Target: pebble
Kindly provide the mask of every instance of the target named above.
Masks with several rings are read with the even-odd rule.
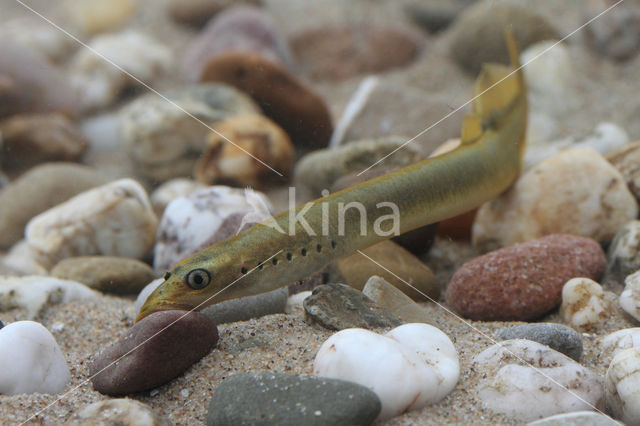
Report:
[[[347,381],[302,374],[301,375],[267,371],[236,373],[227,378],[217,387],[209,404],[207,416],[207,425],[212,426],[262,424],[295,426],[300,425],[327,426],[370,425],[381,410],[380,401],[374,392],[361,385]]]
[[[482,0],[464,9],[450,29],[450,52],[453,59],[461,66],[473,75],[478,74],[482,64],[490,62],[509,63],[509,59],[505,41],[504,28],[511,28],[515,37],[518,47],[522,51],[537,42],[545,40],[557,40],[561,38],[559,34],[548,22],[529,7],[522,7],[515,4],[505,3],[497,4],[491,0]]]
[[[349,328],[378,328],[399,326],[401,322],[397,317],[384,309],[358,291],[349,286],[342,284],[327,284],[316,287],[310,296],[304,300],[305,318],[309,323],[319,325],[330,330],[341,330]]]
[[[630,328],[619,330],[609,334],[602,340],[601,349],[601,353],[611,359],[623,350],[636,347],[640,347],[640,328],[636,327],[637,328]]]
[[[158,415],[147,405],[132,399],[124,398],[119,398],[115,399],[103,400],[88,405],[72,415],[63,425],[68,426],[105,425],[132,426],[166,426],[170,423]]]
[[[466,263],[456,271],[449,284],[445,295],[447,303],[466,318],[477,320],[520,320],[525,321],[537,318],[555,308],[561,303],[561,294],[563,286],[570,278],[583,277],[598,279],[604,271],[606,264],[606,259],[601,247],[595,240],[566,234],[556,234],[525,243],[517,244],[478,257]]]
[[[285,308],[285,313],[290,314],[295,314],[304,312],[304,308],[303,304],[304,300],[312,294],[312,291],[303,291],[298,293],[293,294],[288,297]]]
[[[0,311],[5,311],[16,308],[26,309],[28,318],[36,318],[49,306],[98,297],[99,293],[78,282],[43,276],[26,276],[22,277],[10,276],[2,276],[0,280]]]
[[[352,329],[344,330],[333,335],[322,344],[314,361],[314,374],[321,376],[356,382],[369,388],[377,394],[382,404],[382,409],[377,420],[384,420],[412,410],[419,409],[439,401],[452,391],[458,381],[460,370],[457,352],[451,340],[441,330],[426,324],[405,324],[383,335],[360,329]]]
[[[208,128],[169,102],[153,93],[150,93],[139,97],[119,112],[122,143],[125,151],[131,158],[138,173],[145,178],[161,182],[177,177],[183,177],[191,174],[196,161],[205,147]],[[170,100],[209,126],[232,115],[259,112],[258,106],[246,95],[237,90],[223,84],[203,84],[183,87],[163,94]]]
[[[165,182],[157,187],[150,195],[150,200],[157,217],[161,218],[168,204],[175,199],[181,197],[186,197],[198,190],[205,188],[206,186],[194,180],[187,178],[176,178]]]
[[[459,0],[451,2],[441,2],[427,3],[419,1],[414,1],[410,2],[405,6],[405,10],[408,16],[417,24],[431,33],[437,33],[445,29],[454,22],[459,13],[473,0]]]
[[[85,256],[68,258],[61,261],[51,270],[50,275],[58,278],[80,282],[92,288],[104,293],[127,294],[138,294],[155,276],[153,269],[145,263],[138,260],[121,257],[101,256]]]
[[[403,248],[391,241],[383,241],[360,251],[365,255],[358,253],[336,260],[336,264],[338,273],[349,286],[361,290],[372,275],[378,275],[414,300],[422,302],[437,299],[440,293],[440,288],[432,271],[419,259]],[[385,267],[383,268],[374,263],[371,259]]]
[[[45,276],[49,275],[48,271],[50,266],[48,259],[29,246],[25,239],[20,241],[12,246],[5,256],[0,259],[0,268],[2,268],[2,275],[14,276],[35,275]]]
[[[65,8],[71,16],[76,26],[85,33],[90,34],[113,31],[125,25],[134,14],[136,10],[136,0],[96,0],[89,2],[81,0],[73,0],[65,3]]]
[[[56,63],[62,61],[76,46],[76,42],[58,29],[38,17],[28,17],[16,18],[3,22],[0,26],[0,37],[4,40],[12,40],[39,54],[44,56],[52,62]]]
[[[609,244],[620,227],[638,215],[638,203],[629,191],[621,174],[598,153],[590,148],[572,148],[561,152],[541,162],[524,173],[509,190],[493,200],[482,205],[478,211],[472,231],[473,244],[484,251],[494,249],[556,233],[574,234],[592,238],[603,244]]]
[[[562,289],[562,300],[560,312],[565,323],[578,330],[587,330],[596,329],[602,325],[610,317],[612,307],[609,302],[605,297],[605,293],[600,284],[588,278],[573,278],[566,282]]]
[[[168,9],[170,16],[175,22],[196,27],[200,27],[207,23],[209,20],[220,12],[229,7],[240,3],[254,5],[259,5],[259,0],[243,0],[240,2],[237,0],[173,0],[169,2]]]
[[[380,306],[396,316],[405,323],[428,323],[429,313],[399,289],[392,285],[382,278],[374,275],[368,279],[362,291],[363,295],[367,297]]]
[[[246,321],[250,319],[262,317],[266,315],[284,313],[288,297],[288,292],[287,288],[280,288],[278,289],[256,295],[227,300],[214,304],[203,309],[201,313],[209,317],[214,323],[219,324],[229,323],[241,321]]]
[[[91,110],[107,107],[116,101],[121,93],[127,88],[140,84],[128,75],[129,73],[145,83],[152,85],[171,65],[173,58],[170,50],[158,41],[145,34],[132,30],[127,30],[122,32],[97,36],[75,54],[70,64],[71,81],[81,97],[83,110]],[[109,62],[105,61],[103,57],[108,58]]]
[[[2,137],[2,161],[5,169],[25,169],[50,161],[79,161],[88,147],[88,142],[70,120],[62,114],[18,114],[0,122],[0,133]]]
[[[216,325],[206,316],[196,312],[178,311],[161,311],[152,314],[137,323],[117,340],[97,354],[90,362],[91,381],[95,390],[101,393],[111,395],[120,395],[143,391],[157,387],[180,375],[192,365],[208,354],[218,341],[218,333]],[[135,351],[129,352],[137,347]]]
[[[633,194],[637,201],[640,201],[640,168],[636,166],[640,161],[640,141],[635,141],[637,142],[630,143],[619,149],[609,153],[606,156],[607,160],[621,173],[629,189]]]
[[[619,352],[613,359],[607,371],[605,380],[607,405],[614,417],[619,419],[629,426],[636,426],[640,425],[640,348],[634,347]]]
[[[59,163],[55,164],[46,164],[32,168],[11,183],[0,192],[0,248],[7,249],[24,237],[24,228],[31,218],[88,189],[104,184],[107,180],[100,173],[86,166],[68,163]]]
[[[295,152],[292,144],[287,134],[275,123],[263,116],[255,114],[234,116],[218,123],[207,137],[207,144],[202,155],[195,164],[194,175],[199,182],[209,185],[218,183],[262,189],[279,184],[286,183],[286,179],[274,173],[273,168],[285,176],[290,176],[293,166]]]
[[[640,271],[638,271],[626,277],[625,281],[625,287],[623,291],[620,295],[619,302],[622,309],[638,321],[640,321]]]
[[[357,76],[380,73],[396,68],[407,67],[415,60],[420,51],[418,43],[418,36],[399,26],[375,26],[370,23],[350,23],[341,25],[324,25],[303,30],[293,35],[289,41],[302,73],[316,80],[331,80],[336,81],[343,80]]]
[[[636,3],[626,3],[618,4],[608,12],[595,19],[594,18],[616,3],[610,0],[589,0],[583,10],[585,22],[593,19],[592,23],[585,28],[584,36],[588,46],[601,55],[615,60],[622,61],[632,58],[640,51],[640,9]]]
[[[527,424],[527,426],[624,426],[622,423],[618,422],[603,414],[592,411],[577,411],[579,412],[564,413],[544,418]]]
[[[227,53],[231,52],[256,54],[263,59],[276,65],[281,65],[287,69],[294,69],[293,58],[286,41],[280,34],[279,28],[267,12],[260,8],[243,5],[239,5],[225,10],[209,22],[191,42],[186,48],[182,64],[182,69],[185,79],[192,82],[201,81],[210,61]]]
[[[264,208],[267,212],[271,211],[270,203],[264,194],[254,191],[246,192],[240,189],[223,186],[213,186],[198,190],[187,196],[175,199],[169,203],[159,224],[154,252],[154,269],[159,274],[171,269],[179,261],[204,248],[234,235],[252,223],[243,222],[255,209],[256,205]]]
[[[545,345],[556,351],[560,352],[579,363],[581,356],[583,349],[583,343],[580,334],[570,327],[564,325],[553,323],[532,323],[503,328],[499,330],[496,336],[502,340],[525,339]]]
[[[531,100],[538,108],[542,106],[555,106],[559,108],[566,108],[567,101],[566,96],[575,76],[575,72],[567,46],[563,43],[557,44],[557,41],[548,40],[535,43],[521,53],[521,63],[526,64],[523,68],[528,94]]]
[[[157,220],[145,190],[140,184],[131,179],[121,179],[82,193],[63,203],[33,218],[28,224],[25,232],[27,241],[30,246],[47,258],[52,266],[61,260],[70,257],[96,255],[141,258],[148,254],[153,245],[157,224]]]
[[[329,190],[338,179],[346,175],[360,172],[381,159],[407,141],[401,138],[384,138],[356,141],[336,148],[317,150],[302,157],[295,165],[294,178],[297,187],[302,187],[309,190],[313,196],[320,196],[323,190]],[[415,144],[409,144],[384,160],[381,164],[389,167],[398,166],[404,166],[422,160],[425,156],[423,151]]]
[[[136,299],[134,303],[134,307],[135,317],[139,315],[141,307],[146,301],[150,294],[161,284],[165,281],[164,278],[158,278],[148,283],[142,290],[141,290]]]
[[[37,393],[55,394],[63,391],[70,380],[70,372],[64,357],[55,339],[47,329],[39,323],[31,321],[18,321],[7,325],[0,330],[0,373],[0,394],[9,395]]]
[[[4,76],[0,84],[0,118],[19,113],[58,112],[74,115],[79,112],[77,95],[71,86],[65,74],[45,57],[37,52],[26,48],[21,44],[8,39],[4,39],[0,45],[0,76]]]
[[[297,148],[306,151],[325,147],[329,141],[333,130],[331,115],[323,99],[311,88],[291,74],[282,66],[265,58],[258,53],[242,52],[230,52],[213,57],[203,69],[200,81],[219,82],[228,84],[250,95],[260,106],[265,114],[285,130]]]
[[[604,390],[599,378],[596,374],[564,355],[540,343],[522,339],[515,339],[493,345],[474,357],[472,369],[482,372],[475,393],[489,408],[496,412],[508,415],[520,422],[528,422],[561,413],[591,409],[590,404],[600,410],[604,410]],[[528,365],[522,365],[524,360]]]

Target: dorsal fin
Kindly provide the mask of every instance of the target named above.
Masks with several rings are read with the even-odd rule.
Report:
[[[482,136],[483,131],[482,120],[478,115],[474,114],[469,114],[464,117],[462,127],[461,140],[461,144],[467,144],[472,143]]]

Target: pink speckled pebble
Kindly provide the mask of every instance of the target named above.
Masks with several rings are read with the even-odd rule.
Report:
[[[466,263],[454,274],[445,294],[447,303],[464,317],[476,320],[529,320],[539,317],[561,304],[561,290],[566,281],[575,277],[586,277],[597,280],[604,271],[606,264],[606,257],[600,245],[594,239],[565,234],[556,234],[528,242],[517,244],[485,254]]]

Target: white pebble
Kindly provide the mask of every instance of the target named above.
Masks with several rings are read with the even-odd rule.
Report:
[[[303,303],[305,299],[311,295],[313,291],[304,291],[292,295],[288,297],[285,308],[285,313],[291,314],[304,311]]]
[[[602,340],[602,354],[611,358],[615,357],[620,352],[623,350],[635,347],[640,347],[640,327],[632,328],[619,330],[608,335]]]
[[[152,281],[144,287],[138,295],[134,304],[135,316],[137,317],[142,306],[146,301],[149,296],[158,286],[164,282],[164,278],[159,278]]]
[[[164,183],[158,187],[152,192],[150,197],[154,210],[159,217],[161,217],[167,205],[176,198],[185,197],[200,189],[205,188],[205,185],[191,179],[183,178],[175,178]]]
[[[640,321],[640,271],[638,271],[625,278],[625,290],[620,294],[619,302],[622,309],[637,320]]]
[[[180,392],[181,396],[186,399],[186,397],[187,399],[190,393],[188,389],[182,389]]]
[[[0,384],[0,394],[11,395],[25,393],[58,393],[62,391],[70,379],[70,373],[63,355],[54,338],[45,327],[38,323],[31,321],[19,321],[7,325],[0,330]]]
[[[605,298],[604,292],[600,284],[588,278],[573,278],[566,282],[562,290],[562,302],[560,310],[564,321],[572,327],[579,330],[597,328],[605,320],[610,316],[611,307],[609,303]]]
[[[604,389],[597,375],[566,356],[544,345],[524,339],[514,339],[495,344],[474,357],[473,370],[481,374],[476,394],[491,410],[511,416],[520,421],[528,422],[560,413],[584,410],[590,410],[594,407],[604,410]],[[525,361],[529,365],[523,365],[521,360]]]
[[[314,362],[314,374],[356,382],[372,389],[380,398],[383,407],[377,419],[386,419],[439,401],[452,391],[458,380],[460,372],[458,357],[455,347],[447,336],[435,327],[425,324],[404,324],[392,330],[384,336],[362,329],[349,329],[338,332],[325,341],[319,350]]]
[[[629,426],[636,426],[640,425],[640,348],[634,347],[620,352],[615,356],[608,369],[606,375],[606,394],[607,404],[615,417],[623,421]]]
[[[36,276],[14,277],[0,277],[0,311],[4,311],[15,308],[22,308],[27,310],[27,314],[29,318],[33,318],[39,315],[44,308],[50,305],[66,303],[77,300],[83,300],[99,296],[101,294],[80,283],[44,276]]]

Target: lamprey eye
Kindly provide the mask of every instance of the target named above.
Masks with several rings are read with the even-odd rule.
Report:
[[[210,284],[211,278],[210,273],[204,269],[194,269],[187,274],[186,279],[186,283],[192,288],[197,290],[201,289],[205,287]]]

